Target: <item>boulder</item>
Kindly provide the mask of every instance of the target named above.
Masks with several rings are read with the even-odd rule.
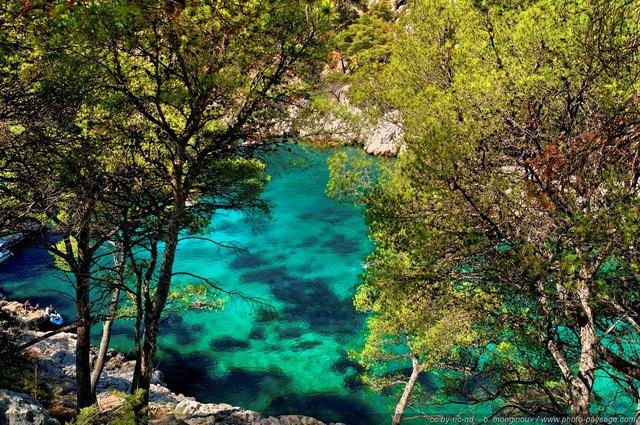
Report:
[[[58,421],[50,417],[46,409],[32,397],[26,394],[17,393],[6,390],[0,390],[0,425],[59,425]]]
[[[0,301],[0,309],[9,314],[13,316],[18,316],[22,314],[24,309],[22,304],[19,303],[14,301],[9,301],[4,300]]]
[[[45,325],[51,324],[45,316],[44,310],[40,309],[28,312],[26,315],[24,312],[24,307],[21,303],[13,301],[0,300],[0,309],[11,316],[17,319],[23,328],[26,327],[32,330],[39,330]]]
[[[398,121],[398,115],[395,111],[387,114],[377,122],[364,139],[364,148],[367,153],[378,156],[394,156],[398,154],[401,146],[401,142],[403,135],[403,131]]]

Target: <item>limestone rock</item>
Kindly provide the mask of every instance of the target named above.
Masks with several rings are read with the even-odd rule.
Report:
[[[0,390],[0,425],[59,425],[58,421],[50,417],[46,409],[32,397],[26,394],[17,393],[5,390]]]
[[[19,317],[23,312],[23,305],[17,302],[1,300],[0,303],[0,309],[9,314],[15,316]]]
[[[310,417],[295,415],[288,415],[284,416],[280,416],[279,418],[281,425],[324,425],[324,423]]]
[[[187,423],[181,420],[176,418],[176,417],[172,415],[160,419],[150,420],[149,423],[151,425],[188,425]]]
[[[121,369],[126,362],[127,364],[127,360],[125,357],[122,353],[118,353],[107,360],[105,364],[105,368],[110,369]]]
[[[371,130],[369,134],[364,141],[364,148],[367,153],[378,156],[394,156],[398,154],[400,149],[400,141],[402,140],[403,132],[398,122],[398,114],[393,112],[384,116]]]
[[[297,133],[304,137],[323,142],[354,143],[363,145],[366,152],[373,155],[382,156],[395,156],[401,151],[403,134],[398,111],[390,111],[377,120],[369,116],[362,110],[351,103],[348,96],[349,85],[332,84],[326,86],[326,98],[334,106],[330,110],[318,113],[314,120],[307,121]]]
[[[24,307],[21,303],[13,301],[0,300],[0,310],[1,310],[17,319],[21,329],[39,330],[40,329],[44,330],[53,326],[47,318],[43,309],[28,312],[25,316],[24,311]]]

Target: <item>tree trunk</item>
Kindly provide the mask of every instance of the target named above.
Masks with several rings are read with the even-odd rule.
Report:
[[[74,271],[76,279],[76,302],[77,318],[76,365],[77,406],[78,410],[96,403],[95,395],[91,391],[90,351],[91,345],[90,335],[91,325],[90,300],[91,272],[90,237],[87,229],[83,229],[79,234],[77,238],[77,250],[78,254],[77,267]]]
[[[115,279],[109,311],[109,316],[103,325],[102,337],[97,358],[94,365],[94,369],[91,378],[91,389],[94,399],[96,395],[97,384],[104,367],[106,355],[109,346],[112,328],[117,312],[119,304],[120,288],[124,283],[124,273],[126,260],[125,258],[123,245],[119,245],[113,255],[115,274]]]
[[[117,312],[119,301],[120,289],[114,288],[112,296],[109,314],[109,318],[104,322],[101,341],[97,358],[94,365],[94,369],[91,378],[91,387],[92,397],[96,398],[97,385],[101,374],[104,368],[106,355],[109,346],[112,328]]]
[[[179,238],[179,233],[185,211],[185,196],[182,179],[182,164],[180,152],[174,159],[174,169],[172,173],[172,185],[174,189],[174,201],[173,210],[168,223],[163,255],[153,299],[145,295],[144,330],[142,349],[142,355],[140,359],[140,376],[136,386],[132,388],[132,392],[141,389],[145,391],[143,402],[143,406],[148,405],[149,393],[152,375],[155,369],[155,357],[161,316],[164,309],[171,285],[175,255]]]
[[[157,262],[158,254],[158,240],[152,240],[150,246],[150,255],[149,262],[146,267],[146,271],[137,270],[137,285],[135,294],[136,312],[136,316],[134,332],[136,356],[134,371],[131,388],[132,393],[141,386],[143,350],[142,341],[144,334],[142,327],[145,319],[145,311],[151,306],[150,297],[150,283],[154,274]],[[132,262],[135,262],[135,258],[129,250],[129,255]]]
[[[76,355],[76,374],[77,396],[77,405],[78,409],[90,406],[96,402],[95,398],[92,396],[91,385],[90,356],[90,329],[89,304],[89,295],[88,282],[79,283],[76,292],[77,298],[76,302],[77,306],[78,325],[77,330]]]
[[[591,417],[590,407],[591,397],[595,377],[597,345],[598,341],[593,321],[593,317],[589,302],[589,296],[590,292],[586,283],[582,282],[576,290],[577,294],[582,306],[582,311],[579,312],[578,324],[580,325],[580,337],[581,351],[577,377],[571,381],[571,395],[572,401],[571,406],[573,418],[587,418]]]
[[[413,354],[411,355],[412,365],[412,371],[409,380],[405,385],[402,396],[396,406],[394,414],[392,418],[392,425],[398,425],[402,422],[405,409],[408,402],[410,396],[417,382],[419,376],[422,372],[423,368],[420,364],[417,357]]]
[[[133,394],[140,384],[141,368],[142,350],[141,343],[141,339],[142,309],[138,308],[136,315],[135,325],[134,330],[135,348],[136,354],[136,361],[134,367],[134,371],[131,386],[131,393]],[[139,307],[142,304],[138,304]]]
[[[155,369],[155,357],[161,316],[169,293],[173,271],[173,266],[178,239],[179,225],[180,220],[175,220],[175,222],[171,223],[165,243],[164,253],[157,284],[155,295],[152,302],[145,308],[144,328],[144,332],[142,348],[142,356],[140,360],[140,379],[137,387],[132,390],[142,389],[146,391],[144,398],[144,404],[148,404],[149,391],[152,375]]]

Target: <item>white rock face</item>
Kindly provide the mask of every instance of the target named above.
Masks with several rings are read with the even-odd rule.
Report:
[[[398,122],[398,112],[392,112],[383,117],[370,131],[364,142],[364,148],[367,153],[378,156],[394,156],[398,154],[401,146],[401,141],[403,136],[403,132]]]
[[[26,394],[17,393],[5,390],[0,390],[0,425],[59,425],[58,421],[50,417],[46,409],[32,397]]]

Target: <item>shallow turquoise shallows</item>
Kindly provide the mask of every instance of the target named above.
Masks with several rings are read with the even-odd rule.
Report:
[[[359,366],[348,359],[347,351],[358,347],[364,318],[354,311],[352,299],[364,259],[371,249],[362,216],[350,205],[337,205],[325,196],[328,173],[325,159],[336,151],[310,150],[294,147],[294,151],[271,159],[269,169],[272,179],[263,196],[273,203],[272,218],[250,218],[234,213],[217,216],[210,237],[220,242],[234,242],[247,251],[224,249],[202,239],[186,240],[180,243],[175,269],[216,280],[223,289],[267,300],[279,313],[276,319],[268,319],[255,314],[253,306],[238,297],[231,297],[222,312],[192,312],[182,316],[169,314],[163,326],[159,368],[165,372],[165,380],[174,391],[196,397],[200,402],[222,402],[262,412],[267,415],[299,414],[313,416],[325,422],[341,421],[350,425],[379,424],[388,422],[390,412],[385,405],[390,402],[363,392],[356,376]],[[17,251],[12,259],[0,266],[0,291],[17,300],[28,299],[43,306],[52,302],[66,317],[73,317],[73,304],[53,289],[70,288],[62,276],[47,267],[52,259],[40,248],[26,248]],[[130,326],[125,323],[116,328],[112,346],[123,351],[130,351]],[[309,163],[305,168],[286,166],[293,161]]]

